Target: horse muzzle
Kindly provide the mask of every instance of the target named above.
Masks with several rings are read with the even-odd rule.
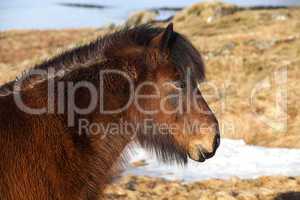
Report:
[[[220,144],[220,136],[221,135],[217,134],[213,137],[213,140],[211,141],[196,140],[191,142],[189,146],[188,153],[189,158],[195,161],[202,162],[214,156]]]

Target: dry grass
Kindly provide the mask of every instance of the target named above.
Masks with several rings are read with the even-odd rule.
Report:
[[[175,29],[187,36],[202,53],[207,67],[207,79],[217,87],[215,91],[211,86],[203,85],[203,92],[212,107],[217,114],[222,126],[222,135],[231,138],[243,138],[249,143],[267,146],[288,147],[300,147],[300,115],[299,111],[300,89],[300,10],[295,8],[270,10],[240,10],[237,6],[217,4],[210,7],[202,4],[190,7],[178,14],[174,19]],[[12,79],[23,70],[44,59],[59,52],[63,49],[72,47],[78,44],[86,42],[112,30],[105,30],[81,29],[79,30],[59,30],[39,31],[33,30],[25,31],[19,30],[0,32],[0,84]],[[284,125],[275,114],[275,99],[277,87],[274,81],[274,73],[279,69],[288,69],[288,80],[285,86],[288,93],[287,100],[287,127],[276,127],[276,125]],[[260,89],[255,97],[256,102],[254,105],[250,103],[251,91],[263,80],[270,78],[273,87],[264,90]],[[277,122],[271,127],[260,120],[258,116],[268,116],[271,122]],[[217,90],[217,94],[211,99],[208,94],[214,94]]]
[[[37,30],[16,30],[0,32],[0,84],[4,84],[3,83],[13,79],[20,73],[27,68],[65,50],[87,42],[94,39],[98,36],[106,33],[111,30],[101,29],[97,30],[93,29],[74,29],[72,30],[49,30],[45,31]]]

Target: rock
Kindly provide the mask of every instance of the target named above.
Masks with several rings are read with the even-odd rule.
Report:
[[[106,27],[108,30],[115,30],[117,27],[117,25],[113,23],[108,24]]]
[[[151,22],[155,21],[156,17],[158,16],[158,12],[154,11],[138,11],[140,12],[136,12],[130,15],[126,23],[126,26],[130,26],[129,27],[143,24],[147,23],[151,23]]]
[[[241,9],[239,7],[235,5],[218,2],[207,2],[205,3],[201,3],[195,4],[189,7],[188,7],[180,12],[174,17],[174,21],[177,22],[188,20],[192,17],[198,17],[202,19],[208,23],[211,23],[217,19],[227,15],[230,15],[236,12]]]
[[[134,191],[136,190],[135,185],[136,187],[136,182],[135,181],[131,181],[127,183],[125,188],[129,190]]]
[[[221,49],[222,50],[220,50],[223,55],[227,55],[231,54],[231,53],[234,49],[236,46],[237,45],[233,42],[229,42],[225,44]]]
[[[131,164],[132,167],[140,167],[148,165],[146,161],[144,160],[141,160],[133,162]]]
[[[249,45],[253,46],[259,50],[267,50],[271,48],[276,44],[277,40],[275,37],[274,39],[270,40],[266,41],[268,40],[263,41],[253,40],[248,41],[248,45]]]
[[[252,192],[247,191],[243,192],[245,191],[241,192],[238,196],[238,199],[241,200],[257,200],[257,198],[256,194]]]
[[[218,200],[236,200],[236,198],[231,195],[230,194],[226,192],[221,191],[216,193],[217,199]]]
[[[285,14],[273,14],[272,17],[273,20],[282,21],[284,21],[288,19],[289,17],[289,15]]]

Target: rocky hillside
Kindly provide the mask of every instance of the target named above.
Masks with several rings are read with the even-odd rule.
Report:
[[[141,177],[127,176],[129,177],[124,177],[116,183],[107,188],[105,195],[105,199],[110,200],[126,199],[135,200],[183,200],[199,200],[197,199],[206,200],[300,200],[300,177],[262,177],[258,179],[250,180],[241,180],[237,178],[233,178],[229,180],[209,180],[200,182],[190,183],[189,184],[178,181],[169,181],[147,177]]]

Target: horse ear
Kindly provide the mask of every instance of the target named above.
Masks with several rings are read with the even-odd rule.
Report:
[[[164,31],[155,37],[151,40],[150,45],[152,47],[158,48],[162,51],[166,51],[170,46],[173,40],[172,39],[174,35],[173,27],[173,23],[170,23]]]

